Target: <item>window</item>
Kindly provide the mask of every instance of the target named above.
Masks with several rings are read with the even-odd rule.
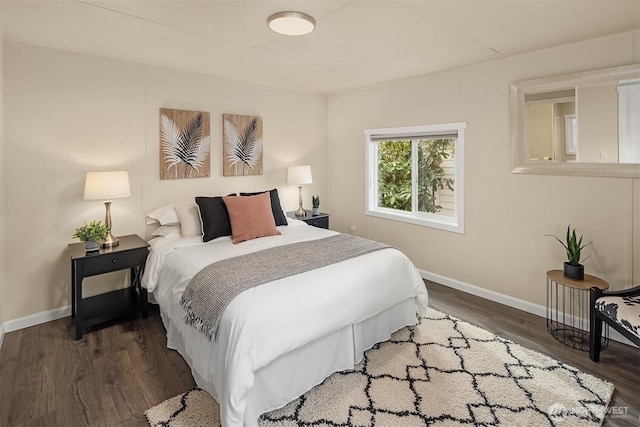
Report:
[[[463,168],[464,150],[464,131],[467,123],[451,123],[451,124],[375,129],[366,129],[366,167],[367,179],[366,214],[373,216],[427,226],[460,233],[464,232],[463,200],[464,190]]]

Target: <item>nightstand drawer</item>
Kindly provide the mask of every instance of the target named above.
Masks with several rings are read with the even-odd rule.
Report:
[[[98,257],[92,258],[89,256],[82,261],[82,266],[83,273],[84,277],[135,267],[145,263],[143,258],[146,254],[146,250],[130,250],[132,251],[121,252],[110,254],[104,254]]]

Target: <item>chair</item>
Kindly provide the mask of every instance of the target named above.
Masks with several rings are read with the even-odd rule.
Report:
[[[640,347],[640,285],[629,289],[618,291],[603,291],[595,287],[590,288],[590,357],[594,362],[598,362],[601,348],[601,342],[603,321],[619,332],[633,343]]]

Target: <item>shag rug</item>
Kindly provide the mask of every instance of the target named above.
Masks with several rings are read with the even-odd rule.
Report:
[[[612,384],[541,354],[499,337],[487,331],[429,308],[427,316],[421,318],[419,324],[399,330],[387,341],[376,345],[365,353],[365,359],[352,370],[335,373],[302,396],[281,408],[262,415],[259,421],[260,427],[329,426],[361,427],[368,426],[455,426],[464,425],[487,426],[600,426],[614,389]],[[180,427],[219,426],[219,407],[215,400],[203,390],[196,388],[147,410],[145,414],[151,426]]]

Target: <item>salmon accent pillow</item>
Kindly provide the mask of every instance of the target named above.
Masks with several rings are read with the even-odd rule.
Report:
[[[277,189],[271,189],[273,190],[249,193],[241,192],[240,195],[243,196],[251,196],[267,192],[270,194],[271,202],[271,206],[275,221],[277,226],[284,226],[288,225],[287,219],[282,209]]]
[[[230,220],[232,232],[232,240],[234,244],[261,237],[280,235],[281,233],[277,230],[271,206],[271,201],[270,194],[267,192],[252,196],[226,196],[222,198],[227,208]]]

